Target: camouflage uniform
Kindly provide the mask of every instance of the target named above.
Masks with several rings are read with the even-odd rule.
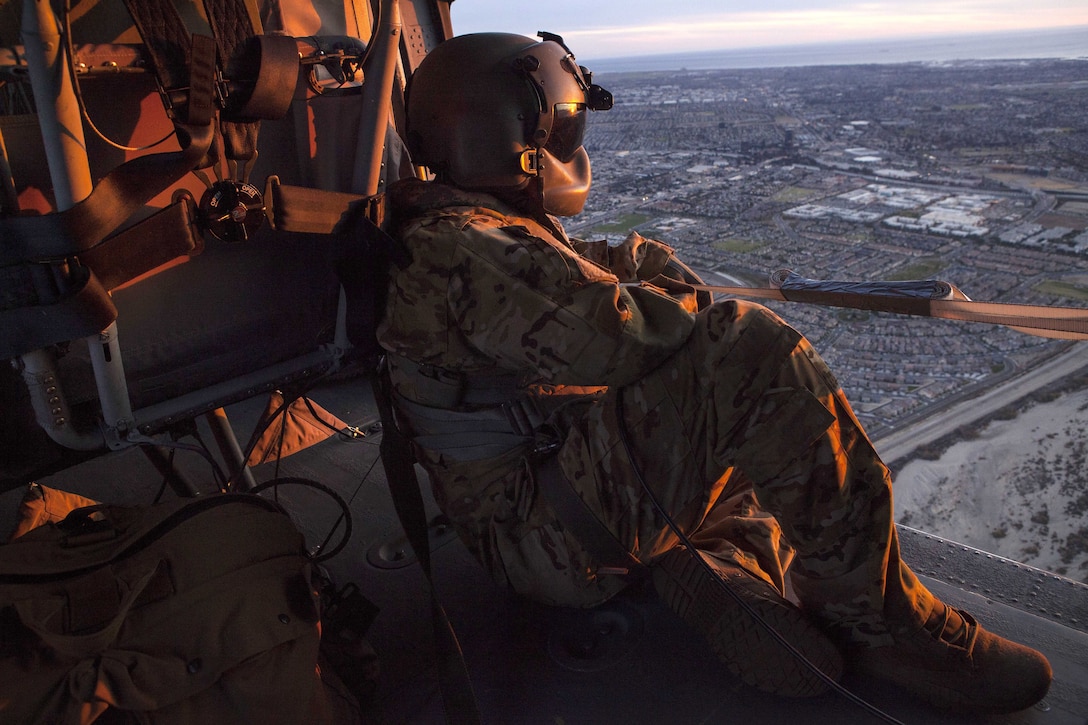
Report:
[[[722,561],[733,562],[784,590],[787,566],[794,589],[806,608],[859,643],[889,644],[884,615],[924,622],[934,599],[899,559],[889,474],[861,429],[831,372],[804,338],[761,305],[725,300],[698,309],[694,290],[670,276],[671,248],[633,234],[620,247],[568,239],[557,221],[527,218],[492,197],[409,180],[390,190],[395,230],[412,257],[408,266],[394,270],[380,340],[389,355],[399,408],[439,502],[473,553],[496,579],[537,600],[569,606],[592,606],[625,586],[616,576],[596,575],[596,565],[535,490],[532,436],[510,428],[495,411],[501,399],[526,399],[561,439],[557,458],[563,473],[586,503],[630,551],[647,564],[676,543],[641,487],[619,429],[621,409],[637,464],[656,497],[701,550]]]

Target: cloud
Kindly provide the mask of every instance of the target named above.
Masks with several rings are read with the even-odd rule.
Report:
[[[900,38],[970,32],[991,32],[1088,24],[1088,4],[1080,0],[1042,0],[1028,5],[1022,0],[926,0],[908,3],[835,1],[812,2],[781,0],[731,2],[723,12],[721,0],[687,0],[669,5],[667,11],[659,1],[635,0],[593,2],[557,0],[547,3],[526,3],[507,0],[456,0],[451,7],[456,33],[493,30],[533,35],[540,29],[562,34],[580,57],[587,58],[799,44],[821,42]]]

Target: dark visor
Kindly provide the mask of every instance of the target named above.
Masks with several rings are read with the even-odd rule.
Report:
[[[553,109],[551,129],[544,148],[560,161],[564,163],[570,160],[582,145],[586,123],[586,105],[582,103],[557,103]]]

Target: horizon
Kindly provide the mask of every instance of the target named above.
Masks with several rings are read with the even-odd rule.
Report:
[[[822,49],[835,47],[866,46],[882,44],[898,45],[913,43],[933,43],[969,39],[1002,38],[1006,37],[1031,38],[1044,35],[1085,33],[1080,54],[1072,57],[1088,59],[1088,24],[1080,25],[997,31],[955,32],[873,38],[794,42],[760,45],[735,46],[700,50],[686,50],[612,56],[605,56],[585,54],[585,60],[608,61],[635,59],[646,59],[719,53],[771,52],[788,49]],[[1007,52],[1016,52],[1013,48]]]
[[[577,0],[555,0],[543,5],[499,0],[457,0],[450,5],[455,35],[477,32],[511,32],[532,37],[541,29],[563,36],[578,58],[588,60],[667,55],[676,53],[729,52],[774,47],[853,42],[920,40],[951,36],[1084,29],[1088,40],[1088,4],[1078,0],[1038,0],[1027,12],[1021,0],[914,0],[906,4],[844,0],[732,0],[724,6],[719,0],[689,0],[680,6],[663,8],[659,2],[648,0],[623,0],[622,5],[608,0],[590,4]]]
[[[1013,31],[939,34],[891,38],[796,43],[608,57],[579,56],[579,60],[590,64],[595,72],[692,70],[830,65],[883,64],[889,63],[999,61],[1056,59],[1067,60],[1088,60],[1088,25]]]

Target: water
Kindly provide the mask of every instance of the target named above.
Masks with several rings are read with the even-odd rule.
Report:
[[[590,66],[596,72],[628,72],[687,69],[692,70],[784,67],[826,65],[886,64],[912,62],[942,62],[958,60],[984,60],[1050,58],[1088,58],[1088,26],[1076,26],[1071,28],[890,40],[881,40],[722,50],[592,60]]]

